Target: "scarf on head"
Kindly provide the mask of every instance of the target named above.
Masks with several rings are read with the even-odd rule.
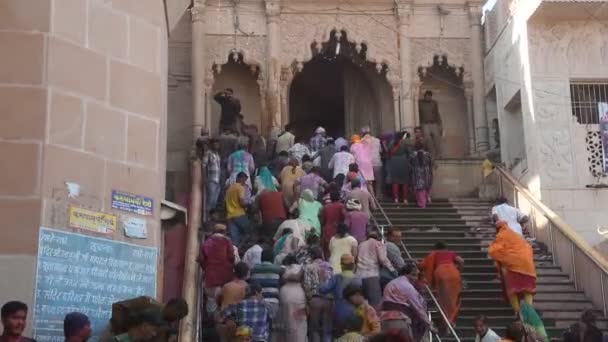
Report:
[[[274,192],[278,190],[277,189],[274,183],[273,176],[268,167],[265,166],[260,168],[258,176],[260,177],[261,181],[262,184],[265,190],[269,190]]]

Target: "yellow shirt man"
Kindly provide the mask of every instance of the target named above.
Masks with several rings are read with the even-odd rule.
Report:
[[[227,190],[225,198],[227,215],[227,219],[230,219],[246,215],[245,209],[241,203],[245,196],[246,191],[244,186],[238,182],[231,185]]]

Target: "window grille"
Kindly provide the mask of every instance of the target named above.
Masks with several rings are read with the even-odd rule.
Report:
[[[604,82],[594,82],[590,83],[576,82],[570,84],[572,115],[575,116],[579,124],[599,124],[598,109],[598,102],[608,102],[608,83]]]

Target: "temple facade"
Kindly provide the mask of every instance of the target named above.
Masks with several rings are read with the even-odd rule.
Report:
[[[377,133],[403,128],[411,129],[418,124],[418,101],[425,90],[432,90],[439,104],[445,130],[443,138],[447,157],[458,158],[480,153],[489,149],[488,120],[485,109],[483,57],[482,1],[394,1],[390,0],[346,1],[299,1],[261,0],[255,1],[197,0],[172,31],[169,42],[169,115],[184,118],[169,121],[169,152],[179,153],[183,157],[189,141],[179,138],[196,121],[195,132],[204,126],[217,133],[220,107],[212,100],[215,93],[227,87],[233,88],[242,105],[245,123],[257,125],[267,135],[273,126],[279,128],[288,123],[296,124],[300,134],[310,134],[314,126],[325,125],[331,133],[349,135],[363,125],[370,125]],[[171,143],[172,132],[177,138]]]

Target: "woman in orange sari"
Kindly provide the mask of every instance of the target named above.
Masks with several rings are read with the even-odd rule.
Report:
[[[442,242],[438,242],[435,246],[434,250],[423,260],[421,266],[423,270],[426,281],[431,288],[436,291],[439,304],[446,315],[451,325],[454,326],[457,318],[460,306],[460,297],[462,286],[461,271],[464,265],[464,260],[454,252],[447,249],[446,245]]]
[[[510,228],[505,221],[499,221],[496,223],[497,229],[497,234],[495,240],[489,247],[488,252],[490,256],[496,263],[499,277],[501,280],[506,297],[507,298],[516,314],[520,314],[520,302],[523,298],[531,307],[533,300],[533,296],[536,292],[536,273],[534,261],[533,250],[529,243],[521,236]]]

